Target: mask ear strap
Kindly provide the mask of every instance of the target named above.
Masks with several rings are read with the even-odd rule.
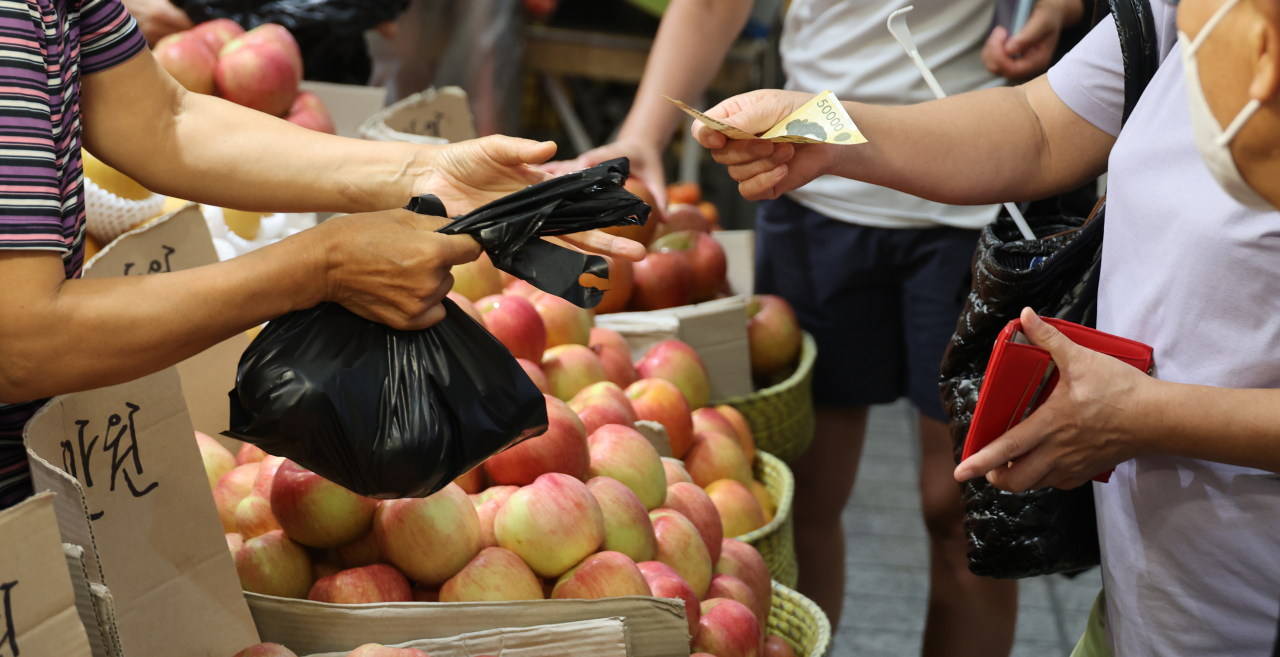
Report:
[[[1233,7],[1238,4],[1240,0],[1227,0],[1210,18],[1205,24],[1192,42],[1189,48],[1191,53],[1197,51],[1207,37]]]
[[[1262,102],[1253,97],[1246,105],[1236,116],[1223,132],[1215,139],[1215,143],[1219,146],[1223,146],[1229,144],[1243,127],[1248,120],[1259,108]]]

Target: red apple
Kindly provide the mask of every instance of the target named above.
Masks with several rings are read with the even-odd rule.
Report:
[[[519,487],[513,486],[495,487],[505,490],[477,506],[477,513],[480,524],[480,539],[482,548],[498,547],[498,543],[494,529],[494,523],[497,513],[505,502]]]
[[[219,18],[202,23],[193,28],[191,32],[205,42],[212,52],[216,54],[231,40],[245,33],[244,28],[231,19]]]
[[[726,435],[708,431],[696,432],[694,442],[685,456],[685,465],[695,484],[705,488],[715,481],[722,479],[730,479],[748,486],[752,480],[752,471],[736,440]]]
[[[635,369],[632,363],[629,350],[621,349],[610,344],[597,344],[592,346],[592,350],[596,353],[600,360],[608,380],[621,388],[625,388],[635,382],[638,377]]]
[[[626,596],[652,596],[652,591],[633,560],[621,553],[612,551],[604,551],[589,556],[560,577],[555,584],[551,598],[557,599],[596,599]]]
[[[297,655],[280,644],[272,643],[259,643],[244,649],[234,655],[234,657],[297,657]]]
[[[693,231],[705,233],[709,233],[711,224],[695,204],[677,203],[668,206],[665,213],[666,220],[657,238],[659,239],[666,235],[686,231]]]
[[[646,561],[637,563],[637,567],[647,579],[653,579],[661,577],[669,577],[684,580],[681,576],[675,569],[668,565],[659,561]]]
[[[707,405],[710,398],[710,389],[709,374],[698,353],[689,345],[678,340],[665,340],[652,346],[641,360],[636,363],[637,372],[643,378],[660,378],[672,382],[678,387],[685,397],[690,409],[697,409]]]
[[[759,376],[771,375],[782,371],[796,362],[801,350],[803,335],[794,311],[783,298],[772,295],[758,295],[751,298],[747,306],[749,351],[753,373]]]
[[[577,413],[589,435],[606,424],[616,424],[633,427],[637,419],[634,411],[624,392],[612,382],[606,381],[590,385],[578,392],[569,403],[570,408]]]
[[[603,256],[608,263],[609,271],[609,277],[607,281],[601,280],[594,277],[587,277],[583,284],[605,290],[604,297],[594,309],[596,315],[618,312],[625,310],[634,290],[634,268],[632,263],[625,259]],[[654,220],[650,218],[650,223],[656,225]]]
[[[757,480],[753,480],[749,487],[753,495],[759,504],[764,515],[766,524],[772,521],[777,512],[777,504],[772,495],[764,484]]]
[[[328,134],[336,134],[336,127],[332,117],[324,103],[314,93],[307,91],[302,91],[298,95],[285,117],[287,121],[308,129]]]
[[[532,304],[525,298],[512,295],[488,295],[476,302],[475,307],[484,319],[484,325],[517,358],[535,362],[540,361],[544,350],[546,335],[543,321]]]
[[[341,571],[336,574],[319,580],[313,585],[307,598],[313,601],[340,604],[362,604],[412,601],[412,594],[409,582],[402,573],[390,565],[382,564],[375,564]]]
[[[684,603],[691,641],[697,631],[700,614],[700,606],[699,601],[689,584],[677,575],[652,577],[646,572],[646,579],[654,597],[679,599]]]
[[[258,26],[232,39],[218,51],[220,59],[232,51],[227,50],[227,46],[237,42],[238,46],[261,43],[274,43],[286,51],[290,65],[295,71],[296,76],[299,81],[303,78],[303,64],[300,49],[295,39],[288,29],[278,24],[267,23]]]
[[[374,521],[374,529],[380,553],[393,565],[417,582],[431,586],[442,584],[457,573],[479,552],[480,532],[479,520],[474,506],[459,486],[451,483],[443,489],[426,498],[384,500],[378,506]]]
[[[678,181],[667,185],[668,198],[669,204],[683,204],[696,205],[702,200],[702,193],[699,184],[693,181]]]
[[[294,540],[304,545],[317,548],[334,548],[354,542],[368,534],[371,527],[377,500],[361,496],[287,460],[278,470],[275,476],[270,496],[272,512],[280,526]]]
[[[712,579],[706,595],[707,599],[720,598],[734,600],[744,605],[754,613],[761,627],[765,627],[769,613],[769,609],[763,607],[749,586],[738,578],[731,575],[721,574],[715,574]]]
[[[597,549],[604,540],[604,523],[601,508],[585,484],[571,476],[558,473],[549,473],[541,476],[509,497],[497,514],[494,525],[495,533],[500,546],[517,554],[541,577],[558,577]]]
[[[187,90],[200,94],[211,95],[215,92],[215,70],[218,64],[217,51],[212,50],[204,40],[190,31],[171,34],[159,40],[152,51],[156,61]]]
[[[707,599],[702,603],[698,634],[694,639],[692,646],[694,650],[705,652],[721,657],[759,657],[762,651],[763,643],[762,629],[754,613],[746,606],[734,600],[719,598]]]
[[[704,595],[709,585],[712,573],[712,563],[709,552],[695,526],[682,513],[669,509],[657,509],[650,513],[658,543],[658,555],[656,560],[671,566],[691,587],[701,599]]]
[[[454,483],[458,484],[468,495],[477,494],[484,489],[484,471],[482,466],[476,466],[454,479]]]
[[[645,311],[664,309],[687,305],[693,302],[694,271],[687,258],[682,254],[674,252],[649,252],[643,261],[633,264],[634,281],[630,307],[636,310]]]
[[[555,397],[568,401],[582,389],[593,383],[607,381],[601,361],[592,350],[585,346],[574,344],[565,344],[548,349],[543,355],[541,362],[543,370],[546,375],[551,392]]]
[[[372,529],[362,538],[354,542],[336,549],[340,564],[346,569],[357,568],[385,562],[378,549],[376,536]]]
[[[663,457],[662,459],[670,493],[670,486],[676,483],[693,483],[692,479],[685,468],[683,462],[678,459],[669,457]]]
[[[236,458],[237,465],[244,465],[250,463],[259,463],[268,456],[267,453],[255,445],[248,443],[243,443],[238,451]]]
[[[242,587],[245,591],[287,598],[305,598],[312,585],[312,573],[311,560],[304,548],[284,535],[282,530],[275,530],[246,540],[234,557]]]
[[[748,487],[737,481],[722,479],[713,482],[706,487],[706,493],[714,504],[719,513],[725,535],[732,537],[741,536],[764,526],[766,522],[763,511],[758,501]]]
[[[237,504],[235,514],[235,530],[247,539],[256,537],[281,528],[271,511],[270,499],[255,492],[251,492]]]
[[[589,477],[607,476],[617,480],[635,492],[648,511],[658,508],[666,498],[666,484],[665,473],[658,452],[645,437],[633,428],[615,424],[603,426],[591,434],[588,440],[590,457]]]
[[[476,494],[469,495],[474,505],[478,508],[490,500],[497,499],[501,501],[505,501],[512,494],[519,489],[519,486],[513,485],[494,485]]]
[[[248,463],[236,467],[222,476],[214,488],[213,495],[220,519],[225,532],[235,532],[237,528],[236,523],[236,510],[239,504],[251,491],[259,469],[259,463]]]
[[[796,653],[792,647],[786,640],[779,636],[775,635],[767,635],[764,641],[763,652],[763,657],[797,657]]]
[[[694,230],[687,230],[667,234],[650,245],[650,252],[676,252],[684,255],[688,260],[693,272],[693,301],[698,302],[713,299],[725,280],[727,273],[727,261],[723,248],[718,241],[707,233]]]
[[[229,549],[234,559],[235,554],[244,543],[243,537],[237,533],[226,533],[225,538]]]
[[[250,32],[229,42],[220,53],[215,71],[217,86],[223,97],[232,102],[275,116],[282,116],[291,108],[298,92],[297,88],[300,78],[288,50],[278,43],[262,40],[247,41]]]
[[[541,316],[546,328],[545,349],[567,344],[587,346],[592,322],[590,312],[554,295],[544,293],[535,297],[533,301],[537,313]]]
[[[530,438],[490,457],[485,462],[485,469],[492,481],[500,485],[529,485],[542,475],[554,472],[563,473],[583,481],[587,478],[590,464],[586,430],[581,421],[568,405],[554,397],[544,395],[547,406],[548,428],[542,435]]]
[[[753,433],[743,414],[733,406],[727,405],[719,405],[714,408],[727,420],[734,430],[731,436],[737,439],[749,464],[754,463],[755,455],[755,449]]]
[[[620,552],[636,562],[650,561],[655,557],[657,548],[655,535],[646,508],[633,491],[617,480],[603,476],[593,478],[587,482],[587,486],[600,506],[604,522],[604,537],[601,550]]]
[[[450,270],[454,277],[454,282],[452,290],[477,303],[485,297],[503,294],[503,288],[502,281],[499,270],[493,265],[487,253],[483,253],[475,261],[454,267]]]
[[[203,462],[210,488],[214,489],[222,477],[236,467],[236,461],[231,452],[211,437],[199,431],[195,431],[195,437]]]
[[[675,384],[661,378],[643,378],[629,386],[626,391],[638,419],[659,422],[666,430],[672,454],[678,459],[684,456],[693,440],[693,428],[688,403],[685,396]]]
[[[721,544],[724,534],[721,517],[716,506],[706,492],[693,483],[675,483],[668,486],[667,498],[663,506],[680,512],[694,525],[707,548],[713,565],[719,558]]]
[[[772,593],[771,576],[767,565],[757,550],[753,546],[732,538],[726,538],[722,541],[721,556],[714,569],[715,574],[725,574],[734,576],[746,583],[751,589],[763,608],[769,609],[772,605]]]
[[[538,600],[544,599],[541,583],[531,570],[514,552],[498,547],[491,547],[483,550],[461,571],[442,586],[439,593],[439,602],[473,602],[496,601]]]
[[[347,657],[431,657],[422,651],[410,648],[396,648],[390,647],[380,644],[371,643],[365,644],[348,653]]]
[[[539,295],[543,294],[543,292],[526,281],[517,279],[505,284],[502,294],[524,297],[531,302]]]
[[[525,372],[533,382],[540,392],[547,395],[549,392],[549,385],[545,375],[539,365],[529,360],[517,357],[517,361]]]
[[[724,434],[737,440],[736,429],[719,410],[707,406],[693,411],[691,415],[694,431],[707,431]]]

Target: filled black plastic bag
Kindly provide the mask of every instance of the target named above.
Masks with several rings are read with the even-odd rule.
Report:
[[[269,453],[289,459],[361,495],[378,498],[427,497],[495,453],[546,430],[545,399],[506,347],[447,298],[446,318],[434,326],[416,331],[401,331],[361,317],[332,302],[290,313],[270,322],[250,345],[239,362],[235,389],[230,392],[231,428],[225,434],[257,445]],[[586,308],[597,304],[603,292],[580,285],[577,277],[588,272],[607,279],[606,261],[549,243],[539,238],[613,225],[635,225],[647,220],[649,207],[621,187],[628,174],[628,162],[624,158],[534,185],[457,219],[439,232],[473,235],[498,267]],[[415,198],[408,208],[423,214],[444,214],[443,205],[433,196]]]

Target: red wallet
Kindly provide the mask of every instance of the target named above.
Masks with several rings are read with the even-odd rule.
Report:
[[[1030,344],[1022,330],[1022,321],[1016,318],[1004,328],[998,337],[985,374],[964,447],[962,459],[968,458],[1024,420],[1048,398],[1059,378],[1059,373],[1047,350]],[[1153,348],[1144,344],[1063,320],[1041,317],[1045,321],[1055,327],[1076,344],[1113,357],[1150,374],[1153,362]],[[1095,477],[1094,481],[1107,482],[1111,474],[1110,470]]]

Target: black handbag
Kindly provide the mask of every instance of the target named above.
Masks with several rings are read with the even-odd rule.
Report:
[[[986,368],[998,333],[1028,305],[1039,314],[1056,317],[1094,327],[1106,200],[1102,198],[1088,218],[1057,214],[1026,217],[1038,240],[1025,240],[1010,218],[1002,217],[983,229],[974,258],[971,290],[942,364],[941,386],[945,410],[949,417],[955,457],[959,462]],[[1024,578],[1056,573],[1075,573],[1099,564],[1100,559],[1092,485],[1065,491],[1053,488],[1014,493],[999,490],[982,477],[961,483],[970,570],[977,575],[999,578]],[[1125,66],[1125,99],[1122,119],[1126,121],[1160,63],[1154,22],[1148,0],[1111,0]]]

